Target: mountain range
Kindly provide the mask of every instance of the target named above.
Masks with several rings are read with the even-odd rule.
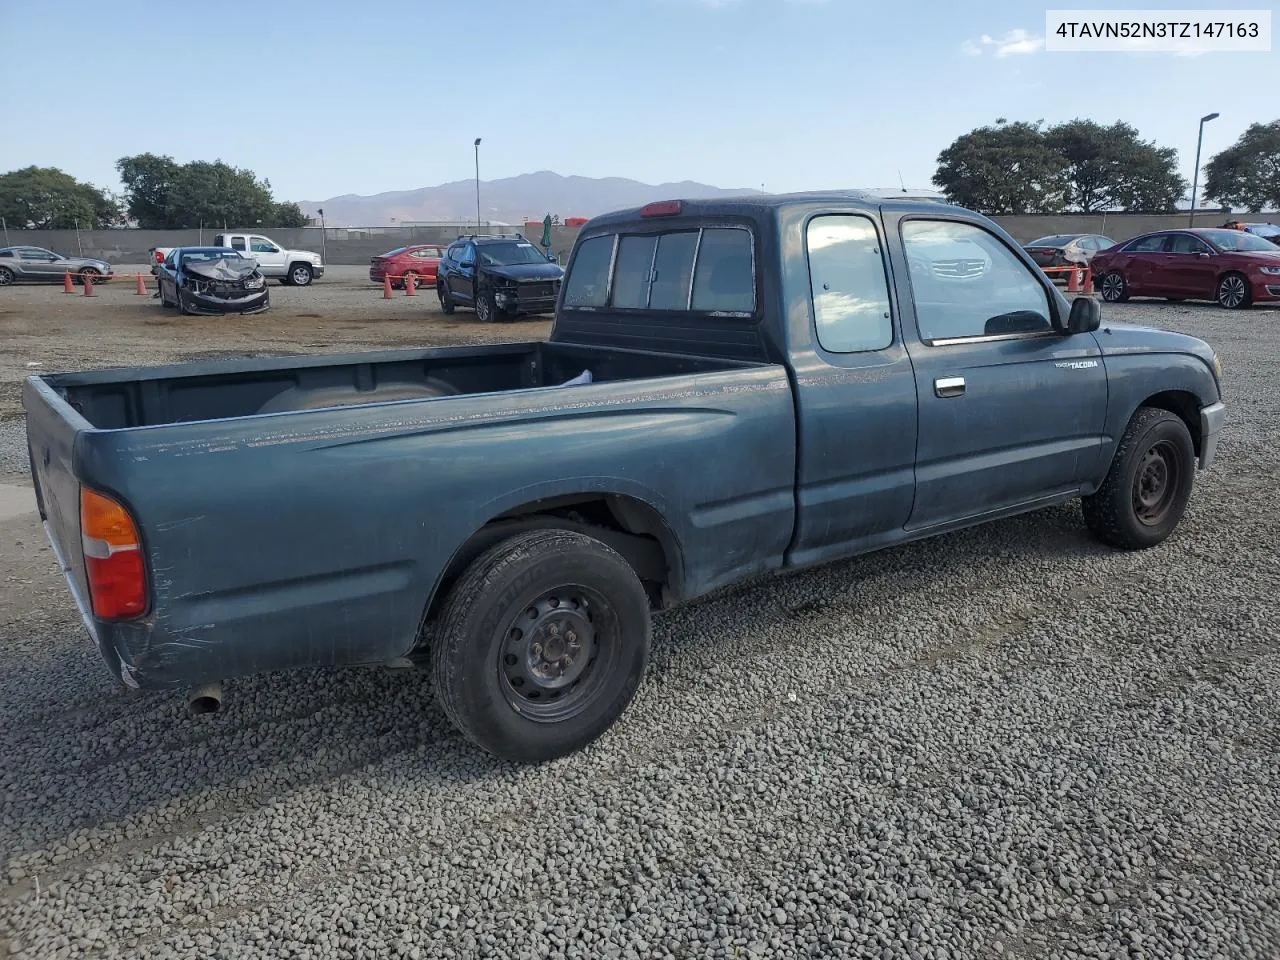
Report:
[[[526,219],[541,221],[548,212],[561,218],[588,217],[661,199],[736,196],[760,192],[752,188],[726,189],[691,181],[653,185],[625,178],[595,178],[561,175],[548,170],[480,183],[481,218],[488,222],[519,225]],[[476,181],[462,180],[429,187],[364,196],[349,194],[318,201],[298,201],[305,215],[313,217],[323,208],[326,226],[379,226],[405,222],[474,222],[476,215]]]

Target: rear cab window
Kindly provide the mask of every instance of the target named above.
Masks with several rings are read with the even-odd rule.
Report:
[[[668,230],[643,230],[623,224],[618,231],[590,237],[579,243],[565,281],[564,308],[574,310],[629,310],[668,313],[700,313],[738,317],[754,315],[756,304],[753,231],[745,225],[705,224],[694,222],[671,223]]]

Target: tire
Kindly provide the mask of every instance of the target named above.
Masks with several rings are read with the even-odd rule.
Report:
[[[451,295],[446,285],[442,282],[437,282],[437,293],[441,312],[447,315],[452,315],[455,311],[455,304]]]
[[[1219,305],[1227,309],[1247,309],[1251,304],[1251,290],[1249,281],[1243,274],[1231,272],[1223,275],[1219,280],[1215,293],[1215,298]]]
[[[449,593],[431,641],[430,657],[435,692],[447,716],[468,740],[499,758],[522,762],[547,761],[576,752],[599,737],[620,717],[632,700],[648,662],[651,634],[648,600],[639,579],[626,561],[609,546],[578,532],[550,529],[519,534],[493,547],[473,562]]]
[[[175,288],[175,305],[181,315],[192,315],[185,305],[182,298],[181,291]]]
[[[351,388],[334,388],[319,390],[308,390],[291,387],[274,396],[263,404],[255,413],[261,414],[314,409],[325,407],[346,406],[403,400],[424,399],[457,394],[458,390],[447,382],[429,377],[423,384],[411,384],[395,385],[371,391],[361,392]]]
[[[1107,476],[1097,492],[1082,499],[1082,510],[1088,528],[1101,542],[1120,549],[1144,549],[1157,545],[1171,534],[1182,517],[1193,486],[1196,458],[1190,431],[1179,417],[1165,410],[1142,406],[1133,416],[1119,443]]]
[[[290,285],[305,287],[311,284],[314,276],[312,267],[308,264],[304,263],[297,263],[290,265],[288,270],[287,279]]]
[[[15,274],[8,268],[4,267],[0,267],[0,286],[5,286],[13,284],[15,281]]]
[[[474,309],[478,320],[483,323],[493,322],[497,317],[497,307],[492,292],[488,291],[483,291],[476,297]]]
[[[1122,274],[1117,271],[1106,272],[1100,279],[1098,285],[1103,299],[1108,302],[1126,302],[1130,296],[1126,280]]]

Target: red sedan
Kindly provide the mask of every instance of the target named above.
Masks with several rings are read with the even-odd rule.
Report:
[[[1280,302],[1280,248],[1253,234],[1222,228],[1198,228],[1163,231],[1141,235],[1095,255],[1091,265],[1095,283],[1106,301],[1121,302],[1132,296],[1164,297],[1170,300],[1214,300],[1227,309],[1245,308],[1253,303]]]
[[[445,249],[439,245],[428,244],[401,247],[372,258],[369,275],[371,281],[382,285],[385,276],[390,276],[394,288],[404,287],[406,274],[414,275],[415,287],[435,288],[438,266]]]

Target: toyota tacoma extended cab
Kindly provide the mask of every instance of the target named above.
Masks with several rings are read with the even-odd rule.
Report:
[[[33,376],[23,384],[29,447],[40,514],[90,634],[110,670],[129,687],[205,690],[197,702],[217,707],[223,679],[296,667],[407,662],[426,665],[445,712],[470,741],[499,756],[533,762],[569,754],[601,735],[626,709],[647,666],[653,613],[753,575],[817,564],[1082,497],[1086,527],[1114,548],[1151,548],[1174,532],[1192,491],[1193,474],[1212,462],[1224,418],[1217,356],[1198,338],[1102,321],[1092,297],[1068,302],[1013,239],[988,219],[953,206],[840,193],[663,202],[591,219],[573,246],[549,341],[322,356],[231,360]]]

